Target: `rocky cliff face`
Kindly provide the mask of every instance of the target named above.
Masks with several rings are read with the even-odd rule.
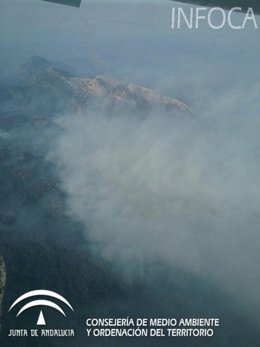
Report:
[[[176,99],[160,95],[153,90],[145,87],[134,85],[134,84],[106,78],[101,76],[98,76],[94,78],[69,78],[67,82],[75,89],[77,89],[79,95],[81,95],[82,101],[86,101],[89,97],[93,96],[108,97],[113,104],[127,103],[139,109],[150,109],[156,106],[162,106],[169,109],[177,109],[184,112],[188,111],[188,107],[182,102]]]
[[[2,307],[2,303],[4,291],[6,278],[6,270],[4,260],[2,256],[0,256],[0,333],[1,331],[1,325]]]
[[[76,77],[58,65],[38,57],[35,57],[22,66],[20,70],[15,77],[16,81],[16,85],[4,86],[0,86],[0,103],[5,103],[10,110],[10,104],[15,104],[15,106],[35,108],[37,100],[37,108],[42,105],[49,113],[57,111],[84,109],[97,100],[98,104],[104,102],[107,111],[111,112],[115,107],[132,112],[152,111],[157,107],[173,112],[176,111],[183,113],[189,113],[188,106],[180,100],[170,97],[161,95],[155,91],[149,88],[129,83],[116,80],[102,76],[97,76],[92,78],[86,77]]]

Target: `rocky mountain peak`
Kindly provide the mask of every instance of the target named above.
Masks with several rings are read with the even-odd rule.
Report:
[[[19,100],[20,105],[24,102],[33,105],[37,102],[41,102],[42,107],[47,109],[48,112],[62,111],[61,107],[71,110],[80,109],[84,109],[89,106],[89,101],[98,99],[99,104],[102,99],[110,110],[117,106],[122,106],[126,111],[141,112],[151,111],[157,107],[163,108],[168,111],[177,111],[185,113],[190,113],[187,105],[180,100],[167,96],[161,95],[153,89],[127,82],[116,80],[112,78],[98,75],[95,77],[88,77],[74,76],[58,63],[52,62],[38,56],[34,56],[21,67],[19,78],[20,87],[13,88],[9,86],[3,90],[4,101],[8,100],[8,104],[14,100]]]

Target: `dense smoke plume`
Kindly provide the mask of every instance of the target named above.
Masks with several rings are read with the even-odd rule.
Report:
[[[63,188],[68,194],[67,206],[69,214],[84,223],[87,235],[96,251],[107,259],[111,260],[126,273],[134,267],[136,271],[145,271],[147,264],[161,262],[172,267],[180,267],[206,278],[212,278],[243,299],[259,304],[257,290],[259,279],[256,275],[259,261],[258,209],[260,197],[259,166],[259,121],[258,117],[259,103],[256,92],[259,86],[257,85],[248,90],[238,89],[230,91],[228,95],[220,93],[217,100],[211,99],[198,114],[178,116],[158,110],[144,117],[131,114],[108,115],[97,107],[84,113],[62,116],[58,122],[64,131],[56,140],[49,158],[57,165]]]

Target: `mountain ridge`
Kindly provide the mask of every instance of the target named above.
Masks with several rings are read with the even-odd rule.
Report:
[[[189,107],[184,102],[172,97],[161,95],[153,89],[146,87],[100,75],[92,77],[76,76],[68,71],[60,64],[50,61],[41,57],[35,56],[22,65],[20,71],[20,79],[26,87],[33,91],[32,96],[34,98],[38,97],[39,95],[49,97],[57,101],[63,98],[67,106],[86,108],[90,99],[100,98],[108,101],[111,107],[119,105],[129,106],[129,110],[136,111],[150,111],[157,107],[161,107],[168,111],[175,110],[184,113],[190,113]]]

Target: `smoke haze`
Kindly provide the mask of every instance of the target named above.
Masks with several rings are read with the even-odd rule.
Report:
[[[251,317],[259,325],[259,243],[260,169],[259,112],[260,106],[259,31],[249,27],[242,31],[228,30],[213,31],[204,25],[198,30],[171,30],[171,8],[177,4],[169,1],[83,0],[81,8],[77,9],[34,0],[2,0],[0,15],[0,73],[3,96],[15,95],[20,88],[9,89],[9,83],[17,83],[21,65],[35,54],[57,63],[56,67],[83,78],[99,75],[151,88],[161,94],[179,99],[188,105],[191,113],[168,111],[158,107],[148,112],[129,111],[129,107],[119,107],[110,112],[107,100],[101,98],[81,111],[73,112],[68,108],[70,91],[61,91],[46,78],[30,78],[44,83],[18,96],[21,107],[14,111],[7,98],[2,109],[0,129],[3,201],[1,207],[9,228],[3,230],[22,254],[29,234],[32,240],[39,240],[37,247],[45,246],[39,271],[30,258],[23,261],[33,269],[22,272],[18,266],[13,278],[21,273],[19,286],[35,284],[26,280],[27,273],[40,272],[39,286],[48,283],[60,290],[67,286],[78,302],[80,316],[88,312],[90,300],[97,311],[105,312],[107,306],[117,309],[121,305],[130,309],[134,305],[126,294],[121,303],[119,298],[125,278],[143,280],[143,285],[154,286],[144,302],[144,315],[151,307],[158,316],[167,307],[170,314],[183,307],[191,309],[196,317],[201,307],[226,317],[223,339],[217,340],[212,344],[227,346],[250,344]],[[240,341],[234,312],[250,323]],[[79,248],[85,256],[74,257],[62,248],[57,254],[56,244]],[[45,278],[49,260],[55,259],[57,268],[53,268],[51,280]],[[98,263],[90,267],[89,262],[89,247]],[[218,307],[218,293],[211,295],[219,290],[225,299]],[[231,299],[236,301],[235,309],[226,303]],[[59,279],[55,276],[60,270],[60,262],[64,265]],[[13,295],[13,286],[10,281],[8,295]],[[49,247],[49,241],[55,238],[55,247]],[[204,287],[210,298],[204,302]],[[236,20],[240,21],[243,14],[236,13]],[[258,341],[255,333],[252,338],[256,346]],[[38,259],[32,248],[32,259]],[[77,293],[86,293],[80,300]],[[83,229],[85,241],[80,238]],[[171,293],[176,289],[174,300]],[[183,305],[187,297],[191,300]],[[24,243],[20,248],[21,237]]]
[[[166,114],[162,111],[153,112],[144,118],[131,114],[108,115],[97,107],[85,113],[64,115],[58,122],[64,131],[56,140],[54,149],[50,156],[51,160],[58,166],[63,188],[68,193],[68,213],[85,224],[87,236],[102,256],[122,265],[124,273],[134,266],[137,272],[141,263],[144,267],[151,262],[162,262],[173,267],[181,267],[198,275],[216,280],[238,297],[255,304],[260,304],[257,291],[259,279],[256,275],[259,261],[258,208],[260,199],[259,164],[258,156],[259,150],[259,121],[258,117],[259,103],[256,92],[260,86],[256,85],[249,90],[233,90],[227,95],[219,96],[218,100],[210,101],[200,113],[193,116]]]

